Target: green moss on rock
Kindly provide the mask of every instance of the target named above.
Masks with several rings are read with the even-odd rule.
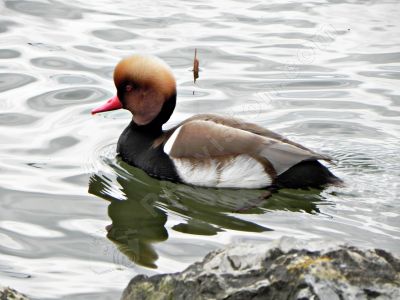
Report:
[[[298,240],[291,238],[284,238],[265,245],[240,244],[212,252],[205,257],[202,262],[195,263],[182,272],[173,274],[158,275],[150,277],[140,275],[133,279],[124,292],[122,300],[155,299],[159,300],[208,299],[221,299],[232,300],[239,299],[336,299],[400,299],[400,260],[384,250],[362,250],[354,247],[337,245],[323,241],[305,244]]]

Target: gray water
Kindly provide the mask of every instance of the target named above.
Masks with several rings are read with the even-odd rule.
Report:
[[[133,275],[180,271],[212,250],[232,242],[265,242],[285,235],[307,240],[320,237],[347,242],[363,247],[380,247],[400,254],[400,164],[399,160],[400,136],[400,5],[398,1],[165,1],[24,1],[2,1],[0,8],[0,196],[0,284],[12,286],[35,299],[117,299]],[[192,187],[157,181],[119,161],[115,156],[116,140],[130,119],[129,113],[120,111],[91,116],[89,111],[115,93],[112,78],[113,67],[121,58],[137,52],[158,55],[171,66],[177,79],[178,91],[177,108],[167,127],[197,113],[217,113],[244,118],[280,133],[316,151],[332,155],[338,162],[329,168],[346,182],[346,186],[307,191],[283,190],[268,199],[263,199],[261,191],[218,190]],[[193,85],[192,64],[195,47],[200,59],[200,78]]]

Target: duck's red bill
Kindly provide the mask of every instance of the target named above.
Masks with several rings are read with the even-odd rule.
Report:
[[[122,105],[117,95],[116,95],[110,99],[104,104],[92,110],[91,113],[94,114],[102,112],[110,111],[120,109],[122,108]]]

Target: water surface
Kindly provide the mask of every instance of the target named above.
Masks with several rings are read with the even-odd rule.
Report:
[[[0,151],[0,284],[14,287],[35,299],[117,299],[133,275],[180,271],[212,250],[232,242],[264,242],[286,235],[306,240],[323,237],[367,247],[380,247],[400,254],[400,165],[399,161],[400,135],[400,26],[398,1],[256,1],[152,1],[98,1],[94,4],[80,1],[6,1],[0,3],[0,133],[2,144]],[[338,163],[330,168],[347,183],[345,187],[332,187],[325,190],[282,190],[266,200],[262,190],[222,190],[193,187],[158,181],[118,160],[115,156],[116,141],[131,117],[123,110],[91,117],[90,110],[113,95],[112,70],[119,59],[137,52],[158,55],[171,66],[177,79],[178,91],[177,109],[167,128],[196,113],[217,113],[244,118],[276,131],[316,151],[332,155]],[[200,78],[193,85],[191,69],[195,47],[200,60]]]

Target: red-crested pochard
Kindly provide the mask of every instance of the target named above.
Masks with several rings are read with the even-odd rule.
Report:
[[[134,55],[120,61],[114,70],[114,82],[118,93],[103,105],[93,110],[92,114],[123,108],[129,110],[133,115],[131,123],[123,132],[118,141],[117,151],[124,162],[142,169],[151,176],[166,180],[201,186],[225,188],[263,188],[272,186],[293,188],[310,187],[318,187],[332,183],[337,183],[341,181],[317,160],[331,160],[327,156],[319,154],[278,134],[254,124],[238,119],[208,114],[195,115],[169,130],[163,131],[162,127],[169,119],[175,107],[176,101],[176,83],[170,68],[157,57]]]

